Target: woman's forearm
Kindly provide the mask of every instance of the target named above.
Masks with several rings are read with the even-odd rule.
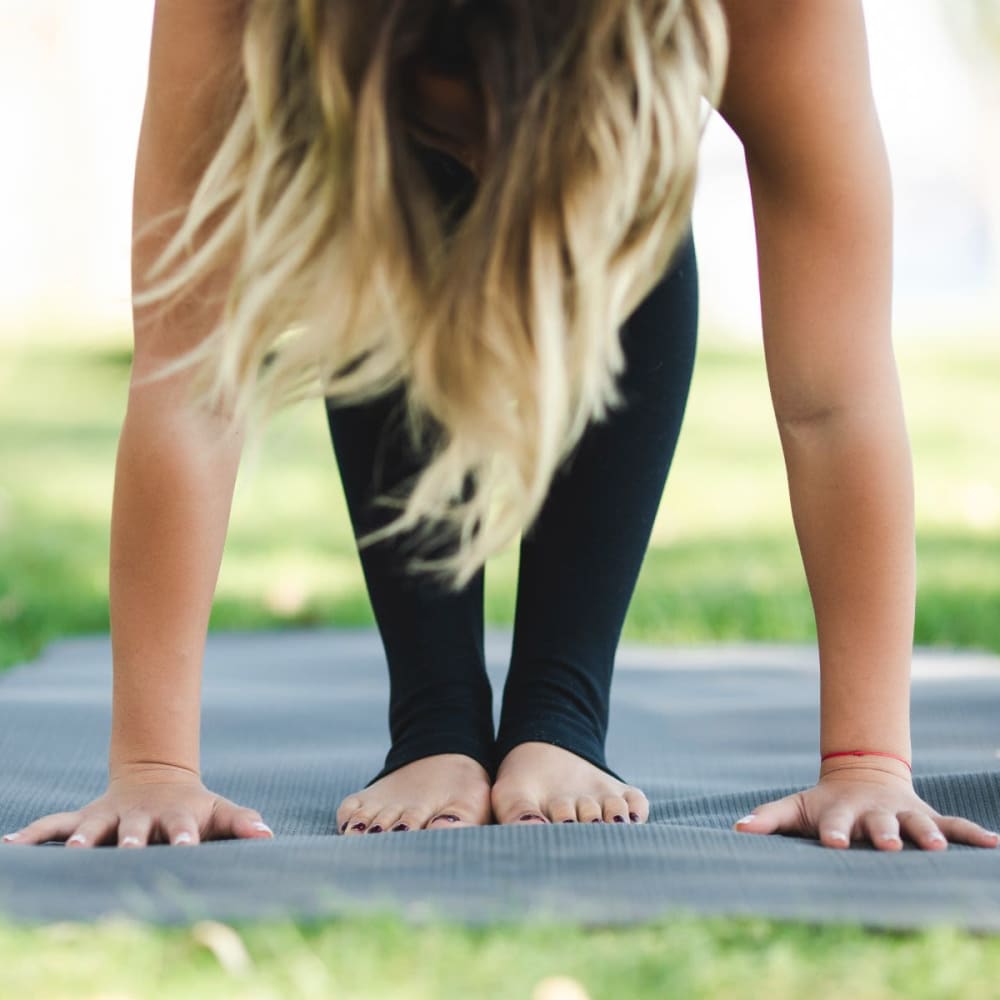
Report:
[[[821,753],[862,748],[882,751],[910,758],[909,695],[915,584],[913,493],[909,448],[897,391],[887,389],[887,399],[848,409],[814,423],[785,423],[781,428],[793,513],[816,617],[821,667]]]
[[[111,774],[150,763],[164,763],[198,772],[201,668],[209,614],[221,559],[241,443],[235,430],[218,437],[205,418],[171,409],[164,396],[147,385],[133,391],[120,439],[113,506],[110,563],[110,603],[114,682],[109,766]]]

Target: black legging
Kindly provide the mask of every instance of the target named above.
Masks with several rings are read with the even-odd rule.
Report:
[[[614,657],[676,445],[692,373],[697,326],[698,286],[693,240],[688,237],[667,273],[623,325],[622,338],[627,367],[620,383],[627,403],[604,423],[589,426],[575,451],[557,472],[537,521],[522,537],[511,664],[505,685],[499,730],[494,741],[491,687],[485,670],[483,640],[483,570],[479,571],[461,592],[452,595],[426,578],[403,574],[400,542],[393,538],[362,549],[359,557],[388,662],[390,681],[389,723],[391,743],[383,768],[368,785],[406,764],[434,754],[457,753],[475,758],[493,777],[507,752],[524,741],[540,741],[566,748],[622,781],[606,764],[604,751]],[[402,389],[357,406],[326,404],[331,436],[356,537],[386,523],[390,514],[369,502],[419,471],[427,457],[413,453],[401,425]],[[431,160],[439,191],[461,205],[468,196],[469,175],[443,157]]]

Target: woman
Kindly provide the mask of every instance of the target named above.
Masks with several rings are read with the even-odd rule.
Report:
[[[998,836],[963,818],[943,816],[915,795],[910,778],[909,679],[914,591],[911,463],[890,336],[891,194],[887,162],[870,89],[863,19],[857,0],[551,0],[364,0],[160,0],[135,187],[136,350],[132,384],[119,450],[112,528],[111,601],[115,679],[109,791],[81,810],[45,817],[13,835],[12,842],[131,845],[273,835],[256,811],[212,794],[199,780],[198,730],[201,657],[239,456],[254,407],[322,394],[390,672],[392,744],[382,771],[336,808],[337,830],[348,835],[491,823],[647,821],[647,798],[606,766],[603,750],[613,656],[670,462],[690,380],[696,320],[696,266],[688,227],[704,96],[713,102],[743,141],[755,208],[766,358],[796,524],[816,614],[821,662],[821,758],[816,786],[761,806],[734,829],[817,837],[829,848],[869,839],[879,849],[944,848],[949,840],[993,848]],[[512,662],[496,739],[482,654],[482,563],[519,532],[523,534]]]

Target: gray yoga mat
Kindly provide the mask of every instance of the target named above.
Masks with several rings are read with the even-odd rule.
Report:
[[[608,746],[609,765],[645,791],[653,805],[649,824],[493,826],[344,837],[334,834],[336,805],[380,769],[387,746],[387,677],[377,633],[365,629],[212,635],[207,648],[201,754],[204,780],[216,792],[259,809],[277,834],[273,841],[217,841],[189,849],[159,845],[140,850],[0,845],[0,914],[25,922],[85,919],[120,914],[161,923],[352,915],[388,910],[414,922],[438,919],[468,923],[557,920],[592,926],[636,923],[668,914],[745,915],[897,928],[949,924],[982,931],[1000,931],[1000,850],[951,844],[945,852],[924,852],[908,842],[902,852],[886,853],[860,843],[835,851],[805,837],[739,835],[729,826],[753,807],[814,783],[817,771],[818,667],[814,650],[804,647],[719,646],[685,649],[622,644],[616,665]],[[104,790],[111,679],[109,642],[103,637],[55,642],[38,661],[0,675],[0,832],[11,831],[46,813],[79,808]],[[1000,658],[918,651],[913,672],[914,781],[917,793],[942,813],[966,816],[995,830],[1000,821]],[[497,705],[510,645],[509,631],[487,635],[487,657]]]

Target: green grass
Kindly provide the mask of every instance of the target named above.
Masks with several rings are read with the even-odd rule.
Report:
[[[811,1000],[944,1000],[983,1000],[1000,996],[1000,941],[940,927],[914,933],[883,932],[839,926],[819,927],[755,919],[697,919],[684,915],[634,928],[583,930],[537,923],[474,929],[442,925],[415,930],[396,918],[378,916],[324,923],[234,925],[240,941],[227,932],[214,948],[212,928],[155,929],[122,920],[95,926],[61,924],[37,930],[0,926],[0,997],[79,997],[156,1000],[366,998],[417,1000],[446,997],[500,1000],[636,1000],[640,998]],[[548,992],[542,984],[553,979],[576,982],[586,993]]]
[[[391,917],[253,925],[239,929],[250,957],[246,972],[227,971],[192,929],[160,929],[127,923],[30,928],[0,925],[0,997],[377,997],[486,996],[548,1000],[537,984],[547,976],[571,976],[597,997],[921,998],[1000,997],[1000,941],[944,928],[914,934],[885,934],[848,927],[789,924],[777,921],[696,919],[680,915],[638,928],[591,931],[535,925],[484,930],[443,926],[414,929]],[[686,425],[624,631],[624,639],[669,642],[728,639],[812,640],[814,625],[791,523],[781,458],[759,349],[710,341],[701,350]],[[129,357],[124,337],[101,344],[52,335],[0,348],[0,667],[31,658],[55,636],[107,630],[107,529],[116,441],[126,396]],[[1000,418],[1000,349],[980,343],[902,345],[899,356],[917,469],[919,577],[917,642],[1000,650],[1000,484],[991,465]],[[373,624],[321,407],[315,403],[281,415],[268,432],[258,463],[242,471],[211,626],[216,629],[311,624]],[[486,617],[490,624],[510,625],[518,560],[512,548],[487,566]]]
[[[727,639],[813,640],[815,627],[792,527],[778,439],[770,409],[761,353],[756,347],[707,343],[700,354],[686,425],[624,630],[624,639],[663,642]],[[107,630],[107,544],[115,446],[126,395],[129,355],[123,340],[103,345],[50,338],[0,351],[0,666],[32,657],[55,635]],[[981,341],[960,346],[903,345],[900,364],[916,460],[919,576],[916,642],[1000,650],[1000,484],[988,461],[997,454],[992,436],[1000,423],[1000,351]],[[365,625],[373,622],[321,407],[317,402],[282,414],[269,429],[259,459],[241,472],[212,621],[213,628],[322,624]],[[512,619],[517,567],[516,545],[487,564],[486,617],[489,624],[508,625]]]

